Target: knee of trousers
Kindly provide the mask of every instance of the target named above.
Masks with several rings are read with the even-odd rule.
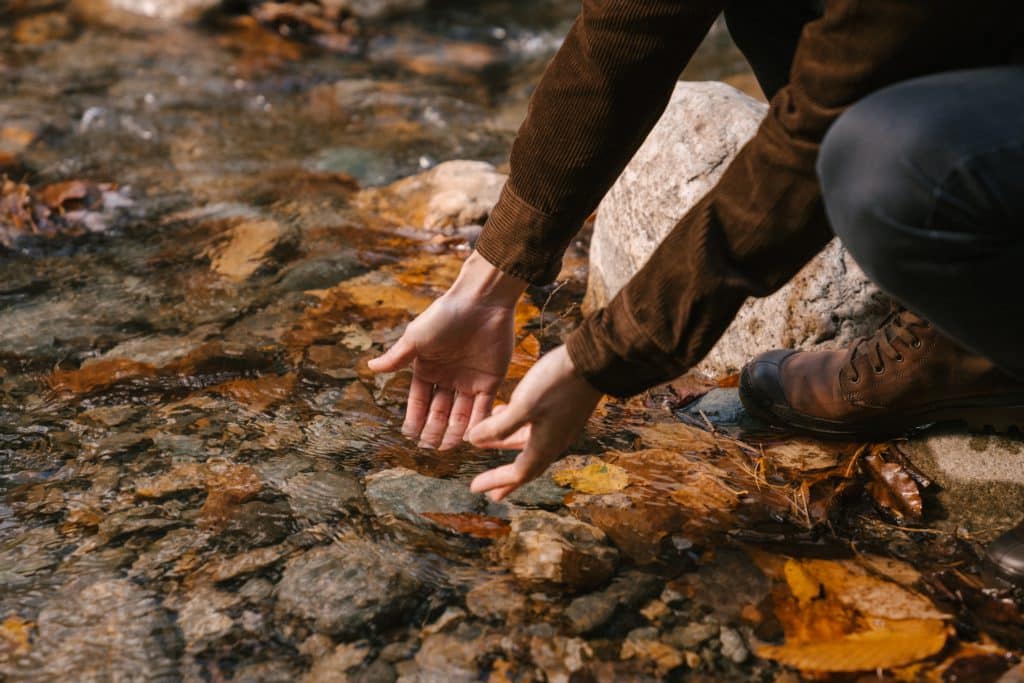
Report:
[[[885,98],[872,96],[852,106],[836,120],[823,141],[819,155],[817,167],[826,212],[833,230],[854,259],[869,276],[884,287],[888,281],[898,282],[907,254],[914,252],[924,231],[902,230],[896,226],[924,227],[930,219],[934,204],[932,187],[919,172],[929,144],[934,145],[935,139],[919,114]]]

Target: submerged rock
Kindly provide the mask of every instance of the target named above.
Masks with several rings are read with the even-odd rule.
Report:
[[[574,634],[584,634],[594,631],[609,623],[620,610],[636,608],[661,590],[662,580],[651,574],[633,571],[625,573],[615,578],[609,586],[603,590],[579,596],[571,602],[564,613]]]
[[[104,680],[173,681],[178,679],[177,658],[181,645],[178,633],[167,612],[152,595],[128,579],[102,578],[98,580],[73,582],[57,593],[44,605],[38,616],[38,634],[31,658],[36,676],[52,680],[100,681]]]
[[[287,563],[277,590],[277,610],[280,616],[291,615],[312,622],[316,631],[342,638],[364,635],[369,628],[385,626],[407,616],[423,597],[423,584],[393,561],[381,557],[381,551],[367,543],[353,542],[338,542],[329,546],[315,548]]]
[[[428,477],[406,468],[398,467],[382,471],[369,476],[366,480],[366,495],[374,512],[379,516],[391,516],[417,524],[425,524],[426,520],[420,514],[427,512],[435,512],[453,514],[478,512],[485,506],[485,498],[471,492],[465,482]]]
[[[767,106],[722,83],[679,82],[664,115],[600,205],[591,244],[589,281],[585,307],[591,310],[604,306],[643,264],[676,222],[712,188],[738,151],[756,131]],[[821,344],[842,345],[873,330],[888,311],[888,301],[867,279],[838,242],[834,242],[787,285],[770,297],[748,301],[726,333],[698,368],[713,377],[734,372],[758,352],[781,347],[809,347]]]
[[[572,588],[587,588],[602,584],[613,574],[620,556],[616,549],[608,545],[605,533],[598,528],[572,518],[541,511],[530,511],[519,515],[513,520],[510,535],[502,550],[507,563],[514,575],[522,581],[533,583],[547,583],[563,585]]]

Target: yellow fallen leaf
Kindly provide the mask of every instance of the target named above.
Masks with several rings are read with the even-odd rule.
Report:
[[[789,558],[784,567],[784,574],[788,585],[793,595],[802,606],[819,596],[821,592],[821,584],[803,568],[798,561]]]
[[[25,655],[31,650],[29,634],[33,624],[24,620],[17,616],[10,616],[0,623],[0,654],[5,650],[16,655]]]
[[[944,619],[950,616],[936,608],[930,599],[893,581],[880,578],[872,574],[855,560],[837,560],[804,559],[787,561],[787,582],[789,578],[788,566],[798,562],[802,570],[816,582],[822,585],[827,593],[847,606],[867,615],[895,620],[916,619]],[[794,596],[800,597],[794,590]]]
[[[629,484],[629,476],[623,468],[612,464],[601,462],[596,462],[577,469],[564,470],[557,472],[552,476],[555,482],[563,486],[569,486],[579,492],[592,495],[611,493],[624,489]]]
[[[765,646],[757,649],[757,655],[804,671],[823,672],[849,672],[868,671],[903,666],[930,656],[940,651],[945,645],[950,630],[942,620],[913,619],[908,620],[877,620],[876,627],[869,630],[856,632],[835,640],[786,643],[780,646]]]

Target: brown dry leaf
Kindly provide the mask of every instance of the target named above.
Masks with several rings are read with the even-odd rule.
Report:
[[[439,525],[457,533],[483,539],[497,539],[508,535],[510,531],[510,525],[508,521],[499,518],[483,515],[468,513],[453,513],[426,512],[421,515]]]
[[[872,452],[862,457],[862,467],[870,479],[867,488],[878,507],[898,523],[911,522],[920,522],[923,512],[923,503],[919,486],[909,472],[900,464],[883,460],[878,450],[872,448]]]
[[[288,373],[283,375],[266,375],[255,378],[246,378],[231,380],[211,387],[210,391],[215,394],[227,397],[239,403],[250,407],[257,412],[261,412],[286,399],[293,392],[296,382],[296,374]]]
[[[539,360],[541,351],[540,341],[533,335],[529,334],[517,344],[513,351],[511,360],[506,378],[510,380],[518,380],[523,378],[534,364]]]
[[[99,189],[95,185],[79,180],[62,182],[54,183],[39,189],[36,194],[40,201],[48,207],[54,210],[67,210],[74,207],[70,205],[99,196]]]
[[[241,16],[232,20],[229,32],[218,37],[218,44],[222,47],[233,51],[239,54],[238,67],[241,76],[250,77],[262,71],[279,66],[286,62],[300,60],[306,51],[302,45],[285,39],[261,25],[257,20],[249,16]]]
[[[908,619],[947,619],[949,615],[936,609],[932,602],[926,597],[894,582],[874,576],[855,560],[835,560],[801,559],[787,561],[787,566],[791,563],[799,563],[803,570],[821,584],[829,595],[863,614],[895,620]]]
[[[287,232],[284,227],[274,220],[249,220],[232,227],[227,234],[227,241],[212,248],[204,254],[209,257],[211,270],[224,278],[234,281],[244,281],[264,266],[268,257],[286,238]]]
[[[6,618],[0,625],[0,657],[10,653],[16,656],[27,655],[31,648],[30,639],[30,634],[33,624],[15,615]]]
[[[619,466],[599,461],[587,465],[579,469],[561,470],[554,473],[552,477],[557,484],[564,486],[568,486],[584,494],[598,495],[616,492],[626,488],[630,480],[629,476],[625,470]]]
[[[787,642],[780,646],[765,646],[757,649],[757,655],[804,671],[821,672],[856,672],[904,666],[937,653],[944,647],[950,630],[943,621],[927,619],[905,620],[875,620],[868,630],[856,632],[834,640],[802,642]]]
[[[53,390],[60,392],[68,391],[77,394],[85,394],[109,387],[122,382],[155,376],[158,371],[151,365],[124,358],[89,360],[76,370],[58,370],[53,372],[47,380]]]

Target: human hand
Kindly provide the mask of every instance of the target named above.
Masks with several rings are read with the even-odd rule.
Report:
[[[383,355],[368,362],[373,372],[394,372],[412,363],[413,373],[402,431],[409,438],[418,438],[421,446],[445,450],[459,444],[466,430],[489,416],[495,394],[507,371],[514,343],[514,308],[527,283],[502,273],[474,252],[467,260],[453,286],[409,324],[401,338]]]
[[[507,406],[499,406],[491,417],[480,422],[467,433],[467,439],[480,448],[522,449],[513,462],[482,473],[472,480],[471,490],[478,493],[485,492],[495,501],[500,501],[513,491],[543,473],[552,462],[562,455],[583,428],[603,395],[577,373],[565,346],[560,346],[541,358],[529,371],[515,389]]]

